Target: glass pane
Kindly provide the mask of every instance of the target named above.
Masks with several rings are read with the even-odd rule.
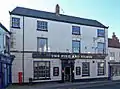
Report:
[[[105,35],[105,31],[101,29],[98,29],[98,36],[104,37]]]
[[[49,67],[50,62],[44,61],[46,62],[41,61],[43,62],[39,61],[41,62],[37,61],[39,62],[34,62],[34,78],[41,79],[39,78],[43,78],[50,77],[50,65]],[[35,67],[36,66],[38,67]]]
[[[80,27],[76,26],[72,26],[72,33],[75,34],[80,34]]]
[[[73,52],[79,53],[80,51],[80,41],[72,41],[72,48]]]
[[[14,18],[13,16],[12,21],[12,26],[15,27],[20,27],[20,18]]]
[[[43,21],[37,21],[37,28],[41,30],[47,30],[47,22]]]
[[[99,48],[103,49],[104,47],[104,43],[98,43],[98,48]]]
[[[43,53],[43,51],[47,51],[47,39],[45,38],[38,38],[38,50],[42,51]],[[40,49],[41,49],[42,50],[40,50]]]

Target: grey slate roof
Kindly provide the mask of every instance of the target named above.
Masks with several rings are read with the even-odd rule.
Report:
[[[1,21],[0,23],[0,27],[4,30],[10,34],[10,33],[4,25],[2,25]]]
[[[84,25],[98,27],[105,28],[109,28],[105,26],[96,20],[82,18],[71,16],[60,14],[59,16],[54,13],[50,12],[43,11],[37,10],[26,8],[21,7],[17,7],[12,11],[11,10],[10,14],[17,15],[25,16],[39,18],[51,20],[56,21],[64,22],[76,24]]]

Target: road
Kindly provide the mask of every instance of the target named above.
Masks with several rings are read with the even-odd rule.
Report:
[[[58,84],[57,86],[56,82],[54,85],[54,83],[50,84],[44,84],[46,85],[43,84],[39,85],[41,84],[31,85],[22,85],[24,86],[17,85],[13,85],[7,88],[8,89],[120,89],[120,81],[116,82],[105,82],[99,83],[93,84],[95,83],[91,84],[93,83],[79,84],[80,83],[76,84],[78,83],[72,84],[67,84],[69,85],[65,84]]]
[[[108,85],[101,84],[101,85],[94,85],[94,86],[92,85],[92,86],[70,86],[70,87],[69,86],[63,87],[62,88],[59,87],[55,87],[54,88],[52,87],[52,88],[49,88],[49,89],[120,89],[120,83],[115,83],[115,84],[108,84]],[[47,89],[48,89],[48,88]]]

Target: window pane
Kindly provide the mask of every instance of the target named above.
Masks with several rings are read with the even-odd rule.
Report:
[[[105,30],[99,29],[97,30],[98,36],[99,37],[105,37]]]
[[[50,77],[50,62],[48,61],[34,61],[34,77],[35,79],[48,78]]]
[[[47,45],[47,38],[38,38],[38,51],[44,52],[47,51],[48,47],[47,49],[48,46]]]
[[[104,53],[105,51],[105,43],[102,43],[98,42],[98,53]]]
[[[43,29],[43,31],[47,30],[47,22],[43,21],[37,21],[37,29],[42,31]]]
[[[79,53],[80,51],[80,41],[74,41],[73,39],[72,44],[72,49],[73,53]]]
[[[80,35],[80,27],[76,26],[72,26],[72,34]]]
[[[18,18],[12,17],[12,27],[20,27],[20,18]]]

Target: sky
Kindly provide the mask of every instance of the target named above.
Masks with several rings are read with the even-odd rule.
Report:
[[[11,11],[17,6],[29,8],[34,9],[40,10],[44,11],[55,12],[55,5],[58,4],[59,4],[61,9],[60,13],[63,14],[67,15],[76,16],[78,17],[92,19],[97,20],[103,24],[107,26],[109,26],[108,33],[108,37],[111,37],[113,32],[115,32],[115,33],[119,38],[120,40],[120,0],[0,0],[0,21],[7,29],[11,28],[9,26],[9,22],[10,18],[9,11]]]

